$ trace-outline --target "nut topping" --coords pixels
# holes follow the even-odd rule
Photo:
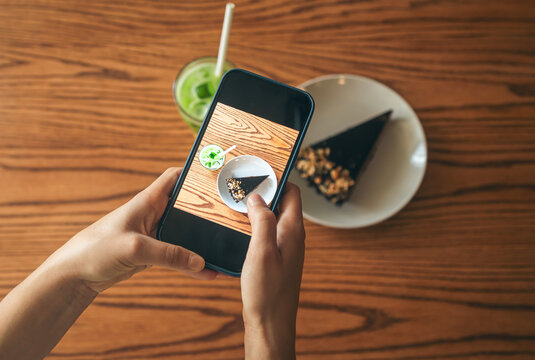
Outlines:
[[[318,192],[322,194],[335,204],[340,204],[349,197],[349,192],[356,182],[350,175],[350,171],[335,163],[328,158],[331,153],[330,148],[320,148],[316,149],[310,148],[305,148],[300,153],[297,160],[296,167],[299,172],[301,177],[307,179],[311,185],[315,186]]]

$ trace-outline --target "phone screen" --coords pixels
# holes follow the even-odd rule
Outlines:
[[[313,111],[313,101],[308,93],[243,70],[236,69],[228,72],[223,77],[172,195],[159,227],[158,239],[184,247],[199,254],[205,259],[207,267],[236,276],[240,274],[250,241],[251,227],[247,214],[246,202],[252,191],[262,196],[271,209],[275,209]],[[223,157],[219,155],[231,148]]]
[[[295,144],[299,131],[230,106],[221,102],[217,102],[207,127],[174,204],[175,208],[237,231],[250,235],[251,228],[247,215],[246,201],[249,194],[255,192],[260,194],[268,204],[272,201]],[[235,148],[222,156],[218,155],[231,147]]]

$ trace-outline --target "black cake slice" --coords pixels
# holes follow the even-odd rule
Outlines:
[[[242,177],[236,178],[234,177],[225,179],[229,192],[236,203],[242,200],[251,192],[261,184],[269,175],[263,175],[261,176],[256,176]]]
[[[392,109],[384,113],[362,123],[314,144],[301,150],[296,163],[296,167],[302,177],[308,180],[309,184],[315,187],[318,192],[335,204],[340,205],[347,200],[355,184],[357,176],[369,157],[383,128],[390,118]]]

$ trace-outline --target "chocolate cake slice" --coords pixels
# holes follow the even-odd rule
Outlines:
[[[318,192],[335,204],[340,205],[348,199],[357,177],[368,159],[383,128],[390,118],[392,109],[367,121],[314,144],[301,150],[296,163],[296,167],[302,178],[307,179],[310,185],[315,187]]]
[[[242,200],[251,192],[261,184],[269,175],[263,175],[261,176],[254,176],[234,178],[234,177],[226,179],[226,183],[230,194],[236,203]]]

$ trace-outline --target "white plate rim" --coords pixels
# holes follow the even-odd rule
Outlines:
[[[227,207],[234,211],[239,212],[245,214],[248,212],[247,211],[243,212],[233,208],[226,203],[223,197],[219,188],[219,183],[221,174],[223,173],[223,169],[232,162],[238,159],[242,159],[246,157],[255,159],[256,161],[260,161],[267,165],[271,172],[270,171],[269,177],[273,177],[276,185],[277,183],[277,177],[271,165],[265,160],[255,155],[246,154],[244,155],[240,155],[235,157],[231,159],[225,164],[220,168],[216,181],[217,188],[220,198]],[[276,192],[277,185],[274,192],[269,201],[264,200],[268,206],[272,202]],[[248,197],[249,193],[248,195],[244,200]]]
[[[423,127],[419,118],[412,107],[398,92],[378,81],[361,75],[347,74],[329,74],[313,78],[306,81],[297,86],[299,88],[307,92],[307,87],[323,81],[343,78],[350,78],[361,81],[366,81],[392,92],[399,97],[402,102],[406,105],[416,120],[415,124],[418,127],[422,134],[422,142],[425,148],[425,159],[420,176],[414,188],[398,206],[394,207],[384,215],[372,221],[363,224],[355,225],[351,224],[333,223],[314,216],[306,212],[303,207],[303,217],[308,220],[321,225],[332,228],[349,229],[363,228],[377,224],[390,218],[403,209],[412,199],[421,186],[427,169],[428,157],[428,150],[427,141]]]

